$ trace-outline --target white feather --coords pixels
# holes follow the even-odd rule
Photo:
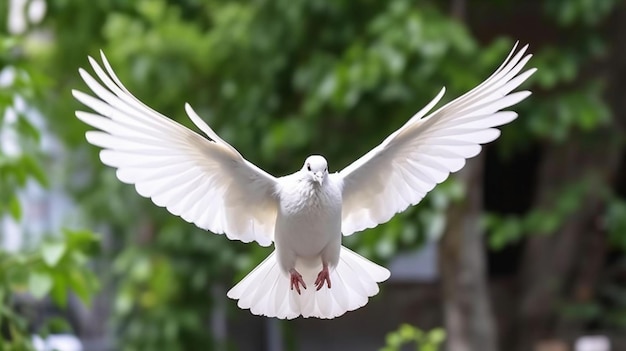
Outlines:
[[[338,181],[343,182],[342,232],[346,236],[388,221],[395,214],[420,201],[427,192],[446,179],[450,173],[460,170],[467,159],[480,153],[480,145],[495,140],[500,134],[500,130],[493,128],[510,122],[518,116],[513,112],[499,112],[527,98],[531,93],[526,91],[510,93],[535,72],[533,68],[519,74],[532,55],[524,55],[527,45],[514,55],[515,47],[505,61],[489,78],[472,90],[428,115],[424,116],[443,95],[444,89],[428,105],[379,145],[334,176]]]
[[[342,246],[338,265],[331,273],[332,288],[323,287],[317,292],[313,284],[318,272],[314,269],[302,269],[302,274],[308,288],[303,290],[301,295],[294,290],[289,290],[289,276],[280,270],[275,252],[272,253],[227,293],[228,297],[237,300],[239,308],[250,309],[252,313],[264,316],[291,319],[299,316],[321,318],[335,318],[365,305],[370,297],[378,293],[379,289],[377,283],[384,281],[389,278],[390,274],[388,270],[370,261]]]
[[[174,214],[203,228],[219,234],[226,232],[228,237],[246,242],[255,241],[264,246],[270,245],[273,239],[277,200],[275,194],[277,179],[248,162],[233,148],[209,129],[189,107],[187,111],[195,124],[213,140],[207,139],[151,109],[132,96],[115,75],[103,54],[106,72],[91,57],[90,62],[103,86],[84,70],[80,69],[80,75],[97,97],[93,97],[73,90],[74,97],[97,113],[77,112],[77,117],[102,132],[87,131],[86,137],[89,142],[104,149],[101,153],[102,162],[118,169],[116,174],[121,181],[135,185],[139,194],[152,199],[155,204],[166,208]]]

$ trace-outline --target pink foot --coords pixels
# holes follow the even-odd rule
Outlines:
[[[291,269],[290,272],[290,289],[294,291],[294,287],[296,291],[299,295],[301,294],[300,285],[301,284],[304,289],[306,289],[306,285],[301,275],[295,269]]]
[[[324,283],[326,283],[328,288],[331,288],[330,274],[328,268],[327,264],[323,263],[323,268],[318,275],[316,281],[315,280],[316,289],[319,290],[324,286]]]

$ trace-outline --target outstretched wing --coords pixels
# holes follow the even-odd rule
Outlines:
[[[194,124],[208,136],[209,140],[148,107],[132,95],[123,85],[113,71],[105,56],[101,53],[105,71],[93,58],[89,57],[90,63],[102,84],[81,68],[78,72],[96,97],[77,91],[72,92],[75,98],[91,109],[96,113],[77,111],[76,116],[82,121],[101,131],[88,131],[85,136],[91,144],[101,147],[100,158],[103,163],[117,169],[116,175],[122,182],[133,184],[140,195],[151,198],[153,202],[201,228],[220,234],[225,233],[228,238],[248,242],[255,241],[264,246],[270,245],[273,239],[277,207],[275,193],[276,179],[246,160],[230,145],[223,140],[186,104],[185,109]]]
[[[342,232],[345,236],[372,227],[390,220],[394,215],[419,202],[435,185],[444,181],[450,173],[460,170],[465,164],[466,159],[476,156],[480,152],[482,144],[495,140],[500,134],[500,130],[493,128],[510,122],[518,116],[515,112],[501,110],[516,104],[531,94],[527,91],[510,93],[535,72],[534,68],[519,74],[530,58],[530,54],[524,56],[528,45],[514,55],[517,44],[504,62],[487,80],[475,88],[432,113],[424,117],[443,96],[445,88],[423,109],[411,118],[405,125],[385,139],[382,143],[337,174],[343,182]]]

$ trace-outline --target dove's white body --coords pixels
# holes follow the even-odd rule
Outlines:
[[[101,131],[88,131],[85,136],[91,144],[102,147],[100,157],[103,163],[117,169],[116,174],[121,181],[134,185],[139,194],[201,228],[246,242],[254,241],[264,246],[275,245],[276,250],[227,293],[242,308],[248,308],[255,314],[284,318],[307,317],[332,318],[365,305],[368,299],[379,291],[377,283],[389,278],[389,271],[369,261],[341,245],[341,235],[349,235],[385,222],[411,205],[417,204],[433,188],[464,166],[466,159],[478,155],[482,145],[496,139],[501,133],[495,128],[516,119],[517,113],[502,110],[516,104],[531,94],[527,91],[512,92],[536,70],[521,71],[532,55],[525,55],[526,46],[513,55],[515,48],[500,67],[481,84],[435,111],[429,112],[443,96],[445,88],[426,106],[380,144],[338,173],[329,174],[326,160],[320,156],[309,157],[300,171],[288,176],[276,178],[244,159],[237,150],[221,138],[186,103],[185,108],[189,117],[208,139],[151,109],[132,95],[117,77],[102,53],[104,69],[90,57],[90,63],[101,83],[80,68],[80,75],[97,97],[73,90],[75,97],[96,113],[77,111],[76,117]],[[294,277],[301,279],[302,292],[298,283],[294,284]]]
[[[341,210],[342,204],[340,183],[333,177],[326,177],[322,184],[310,181],[297,173],[279,179],[279,207],[275,230],[275,244],[280,266],[286,273],[298,263],[321,268],[322,260],[326,261],[332,268],[338,264],[341,242]]]
[[[371,262],[346,248],[341,246],[342,202],[342,179],[335,174],[324,172],[323,181],[317,182],[304,169],[291,175],[279,178],[276,188],[277,212],[274,237],[275,251],[263,262],[227,293],[229,297],[239,300],[238,305],[242,308],[248,308],[255,314],[291,319],[299,316],[325,318],[334,318],[346,312],[360,307],[367,303],[368,297],[375,295],[379,291],[376,283],[386,280],[390,274],[388,270]],[[323,285],[319,291],[312,284],[325,262],[330,268],[330,278],[333,285],[331,289]],[[299,293],[287,290],[289,286],[289,272],[293,269],[300,273],[308,288]],[[321,159],[325,166],[326,161],[320,156],[313,156],[308,159]]]
[[[330,175],[324,170],[318,181],[303,169],[293,174],[279,178],[276,187],[277,212],[274,236],[275,251],[263,262],[228,292],[228,296],[239,301],[238,305],[242,308],[248,308],[255,314],[291,319],[301,315],[305,317],[333,318],[364,305],[369,297],[378,292],[377,282],[386,280],[390,274],[388,270],[371,262],[351,251],[341,246],[342,202],[342,179],[335,174]],[[330,277],[332,288],[322,285],[319,290],[312,284],[325,263],[330,267]],[[298,271],[309,288],[302,288],[301,293],[287,289],[290,285],[289,277],[292,270]],[[320,160],[325,168],[326,162],[321,156],[311,156],[306,160]]]

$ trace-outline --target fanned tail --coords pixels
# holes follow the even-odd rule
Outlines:
[[[301,296],[295,291],[290,290],[290,281],[288,275],[281,271],[274,251],[259,265],[228,292],[227,296],[238,301],[238,306],[243,309],[249,309],[253,314],[284,319],[292,319],[299,316],[323,318],[328,319],[337,317],[363,306],[367,303],[369,297],[376,295],[379,290],[377,283],[389,279],[390,273],[387,269],[372,262],[342,246],[340,253],[340,258],[337,266],[330,274],[331,286],[330,290],[326,285],[317,291],[314,284],[317,274],[321,268],[312,268],[304,266],[295,267],[302,275],[308,288],[302,290]]]

